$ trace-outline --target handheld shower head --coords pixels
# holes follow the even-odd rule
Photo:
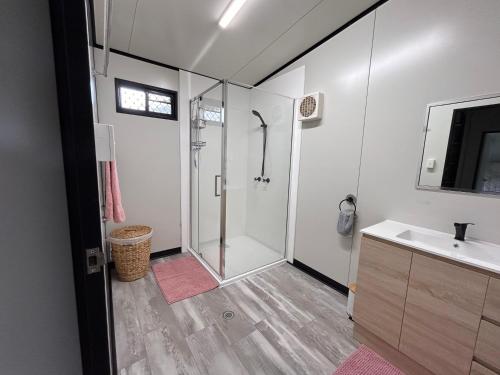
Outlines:
[[[265,173],[265,160],[266,156],[267,138],[267,129],[268,125],[266,124],[265,123],[262,117],[258,111],[254,110],[252,110],[252,114],[260,119],[261,123],[261,128],[263,128],[263,155],[261,169],[261,179],[266,182],[269,182],[269,179],[264,179]]]
[[[258,111],[254,110],[252,110],[252,114],[260,119],[261,123],[262,123],[261,127],[267,127],[267,126],[264,121],[262,117]]]

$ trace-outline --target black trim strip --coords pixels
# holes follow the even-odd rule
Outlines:
[[[365,16],[385,3],[390,0],[380,0],[346,23],[304,51],[262,79],[253,85],[256,87],[272,77],[304,56],[329,40]]]
[[[317,271],[303,263],[294,258],[293,263],[289,263],[298,269],[306,273],[319,281],[341,293],[347,296],[349,291],[348,287],[343,285],[323,274]]]
[[[178,248],[174,248],[160,251],[151,253],[150,255],[150,259],[156,259],[174,255],[182,253],[181,252],[181,247],[176,247]]]
[[[218,81],[221,81],[221,79],[213,77],[209,75],[174,66],[163,63],[145,58],[126,52],[112,48],[110,48],[110,52],[126,57],[158,66],[176,71],[182,70],[187,72],[201,76]],[[93,47],[95,48],[103,50],[103,46],[94,42]]]
[[[177,248],[168,249],[150,253],[150,260],[176,255],[181,253],[181,247],[177,247]],[[112,261],[108,263],[108,269],[110,270],[115,269],[115,263]]]
[[[110,48],[110,52],[130,58],[134,59],[151,64],[176,71],[180,71],[180,68],[163,63],[145,58],[119,50],[112,48]],[[94,43],[93,47],[103,50],[103,46],[96,43]]]

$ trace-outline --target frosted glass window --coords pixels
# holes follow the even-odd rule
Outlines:
[[[148,103],[149,111],[158,113],[171,114],[172,109],[171,102],[171,98],[168,96],[156,94],[153,94],[149,93],[148,96]]]
[[[127,109],[135,110],[139,110],[146,111],[146,95],[144,91],[137,90],[125,87],[120,87],[120,95],[121,101],[120,103],[122,108]]]
[[[173,120],[177,120],[177,92],[174,91],[120,79],[115,79],[116,95],[116,108],[117,112],[122,113]]]
[[[221,120],[221,114],[219,110],[219,112],[213,111],[209,111],[205,110],[203,113],[203,119],[209,121],[220,122]]]

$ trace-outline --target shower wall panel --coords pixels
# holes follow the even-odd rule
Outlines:
[[[248,235],[274,250],[281,253],[285,252],[289,178],[290,174],[292,128],[293,118],[293,105],[290,99],[255,89],[252,89],[250,97],[251,109],[256,108],[260,113],[268,126],[265,171],[265,177],[270,179],[270,183],[255,182],[254,177],[260,176],[261,172],[263,145],[263,137],[259,119],[253,115],[249,120],[247,129],[248,135],[247,139],[248,145],[247,174],[252,178],[247,179],[247,222],[246,231]]]

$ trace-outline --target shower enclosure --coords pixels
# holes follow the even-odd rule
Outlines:
[[[288,97],[267,92],[256,88],[227,81],[221,81],[190,100],[191,120],[190,210],[191,216],[190,250],[215,272],[221,281],[228,280],[258,269],[284,261],[286,254],[288,207],[293,124],[294,100]]]

